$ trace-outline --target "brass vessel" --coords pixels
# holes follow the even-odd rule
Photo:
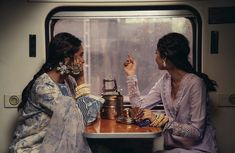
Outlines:
[[[116,119],[122,115],[123,107],[123,97],[117,89],[116,79],[104,79],[103,82],[103,89],[102,98],[106,99],[101,109],[101,118],[108,119]],[[107,88],[107,84],[111,84],[112,86],[111,88]]]

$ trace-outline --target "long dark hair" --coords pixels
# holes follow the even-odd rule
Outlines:
[[[166,35],[159,39],[157,46],[157,50],[160,52],[160,56],[162,59],[166,58],[166,59],[171,61],[177,68],[189,73],[193,73],[203,79],[206,85],[207,89],[208,92],[212,91],[216,91],[216,87],[217,85],[216,81],[212,80],[204,73],[196,72],[196,71],[192,66],[188,59],[188,57],[190,50],[188,39],[183,35],[178,33],[170,33]]]
[[[27,85],[24,89],[22,93],[22,102],[19,104],[18,109],[18,110],[23,109],[30,95],[30,92],[33,85],[35,81],[38,77],[44,73],[48,72],[58,66],[59,62],[63,62],[66,57],[73,57],[73,56],[79,49],[81,45],[82,41],[73,35],[69,33],[59,33],[53,37],[49,45],[48,51],[48,57],[46,61],[41,68],[34,76],[33,78]]]

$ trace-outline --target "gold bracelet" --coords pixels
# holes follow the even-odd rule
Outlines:
[[[165,115],[163,114],[158,114],[154,120],[150,125],[151,126],[156,126],[158,124],[163,120]]]
[[[88,84],[84,83],[80,85],[75,88],[76,91],[77,89],[77,91],[81,89],[82,88],[88,88],[90,86]]]
[[[81,96],[88,95],[90,94],[90,89],[87,84],[82,84],[78,86],[75,88],[75,98],[77,98]]]
[[[156,123],[159,116],[160,115],[156,115],[155,120],[154,118],[153,122],[149,125],[152,126]]]

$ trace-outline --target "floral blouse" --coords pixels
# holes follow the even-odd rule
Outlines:
[[[12,153],[81,153],[92,153],[86,140],[83,136],[84,128],[86,123],[94,121],[102,102],[99,99],[87,96],[80,97],[75,100],[72,96],[72,94],[67,85],[68,84],[58,84],[54,83],[48,75],[44,73],[36,80],[31,90],[31,93],[24,109],[20,111],[19,117],[12,144],[10,145],[9,150]],[[79,106],[85,106],[81,110]],[[89,107],[92,106],[92,109]]]
[[[137,77],[135,76],[128,76],[127,79],[128,91],[130,99],[131,104],[135,107],[147,108],[151,109],[158,103],[162,102],[164,106],[165,114],[169,117],[169,121],[164,128],[163,132],[164,138],[164,144],[166,149],[174,149],[173,153],[183,149],[187,149],[187,152],[205,152],[216,153],[217,151],[215,136],[215,131],[207,119],[207,94],[204,82],[201,78],[193,74],[189,73],[184,76],[180,83],[179,89],[175,99],[172,99],[171,94],[171,77],[169,73],[166,73],[153,87],[147,95],[143,97],[140,96],[140,90],[139,92]]]

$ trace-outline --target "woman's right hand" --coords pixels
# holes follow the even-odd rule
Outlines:
[[[75,79],[77,83],[77,85],[81,85],[81,84],[85,83],[84,74],[83,66],[85,62],[84,61],[82,57],[79,56],[73,59],[72,60],[70,64],[71,66],[71,70],[69,71],[71,71],[70,75],[75,78]]]
[[[130,55],[128,55],[128,57],[126,61],[125,61],[123,65],[124,65],[124,71],[126,72],[127,76],[131,76],[136,74],[136,66],[137,66],[136,62],[132,56]]]

